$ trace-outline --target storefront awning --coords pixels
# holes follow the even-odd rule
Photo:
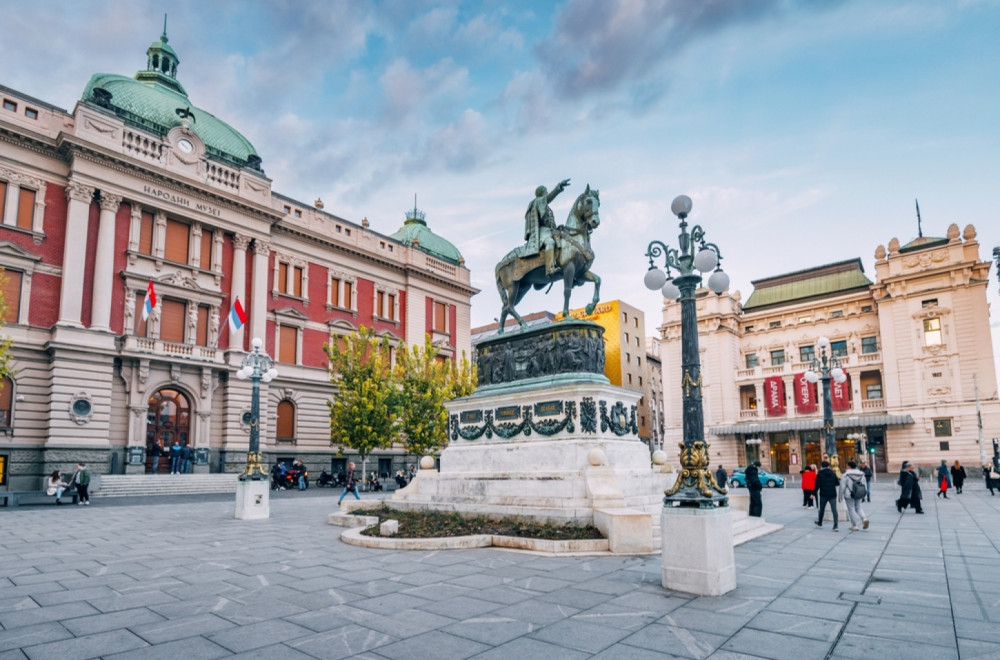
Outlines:
[[[823,418],[813,419],[777,420],[772,420],[757,422],[741,422],[736,424],[712,427],[707,430],[712,434],[718,436],[741,434],[751,435],[760,433],[817,430],[823,430]],[[834,428],[860,428],[874,426],[892,426],[914,424],[914,419],[910,415],[874,414],[876,415],[834,416]]]

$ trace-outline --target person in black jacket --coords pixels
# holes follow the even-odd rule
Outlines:
[[[824,510],[829,502],[832,511],[833,523],[833,531],[838,531],[838,522],[837,499],[838,495],[839,479],[836,474],[830,467],[830,463],[825,460],[821,462],[821,468],[817,474],[816,481],[817,488],[819,495],[819,513],[818,520],[814,522],[819,527],[823,527]]]
[[[759,478],[759,474],[758,469],[761,465],[759,461],[754,461],[754,463],[746,468],[745,473],[745,480],[750,496],[749,510],[748,515],[754,517],[761,517],[762,513],[762,501],[761,496],[762,484]]]
[[[911,463],[904,461],[900,476],[899,484],[901,488],[901,493],[900,498],[897,502],[897,510],[902,514],[903,508],[908,505],[912,506],[917,514],[924,514],[921,504],[922,494],[919,484],[919,475],[914,471],[914,467]]]
[[[719,488],[725,490],[728,478],[728,474],[722,465],[720,465],[715,473],[715,479],[717,484]]]

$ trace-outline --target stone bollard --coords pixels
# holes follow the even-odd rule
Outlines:
[[[379,532],[380,536],[394,536],[398,534],[399,528],[399,524],[397,520],[386,520],[379,525]]]

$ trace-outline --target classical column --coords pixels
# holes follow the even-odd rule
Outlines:
[[[4,223],[5,224],[17,226],[20,192],[20,184],[18,179],[12,177],[7,182],[5,208],[0,210]]]
[[[254,242],[254,257],[251,299],[251,305],[248,310],[250,317],[251,337],[259,337],[266,340],[266,313],[268,297],[267,287],[268,263],[270,251],[270,243],[257,237]]]
[[[92,293],[92,305],[91,328],[110,331],[110,316],[112,296],[114,263],[115,217],[122,200],[121,196],[101,191],[100,216]]]
[[[66,188],[66,195],[68,203],[62,271],[59,316],[58,324],[82,327],[82,302],[86,251],[89,210],[95,189],[70,180]]]
[[[234,252],[232,272],[232,282],[230,296],[230,305],[234,304],[236,299],[240,299],[245,310],[249,303],[245,294],[246,270],[246,253],[250,240],[247,236],[236,234],[233,237]],[[244,344],[244,332],[242,328],[234,333],[230,325],[229,350],[243,350]]]

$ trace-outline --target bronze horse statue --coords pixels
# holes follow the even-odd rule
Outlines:
[[[498,333],[503,333],[508,313],[523,327],[527,325],[514,308],[532,287],[539,290],[561,279],[564,285],[563,320],[569,317],[570,296],[573,288],[581,286],[586,282],[594,282],[593,300],[586,307],[587,314],[591,314],[599,301],[600,278],[589,270],[595,258],[590,245],[590,235],[600,223],[599,212],[599,190],[591,189],[588,183],[587,189],[576,198],[565,224],[556,228],[552,233],[556,246],[556,263],[558,267],[552,275],[546,275],[544,252],[531,257],[522,257],[520,248],[516,248],[507,254],[495,267],[496,282],[502,303]]]

